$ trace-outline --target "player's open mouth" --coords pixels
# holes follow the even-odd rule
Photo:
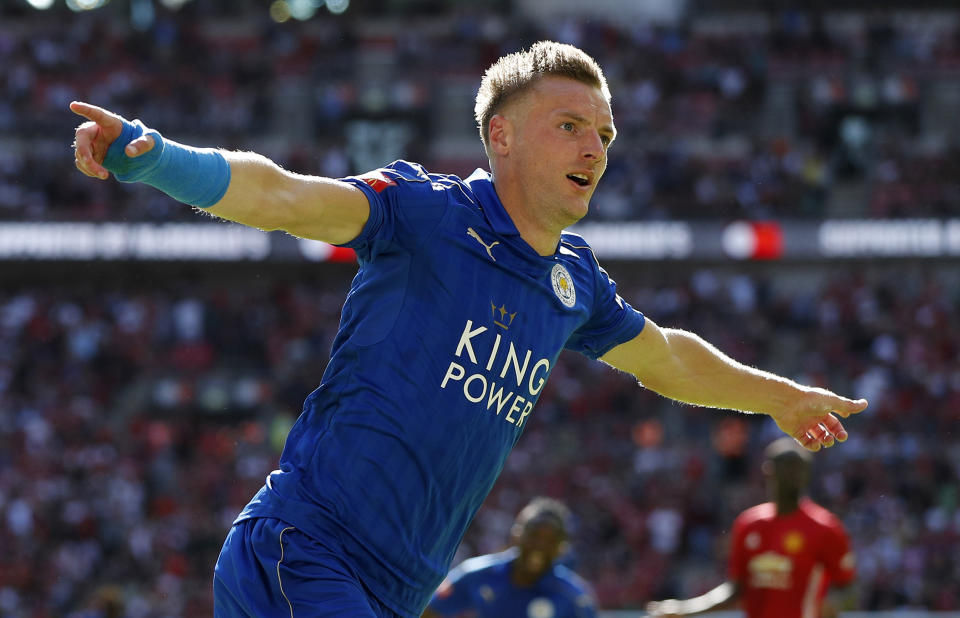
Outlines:
[[[586,175],[582,174],[568,174],[566,177],[575,183],[582,187],[590,185],[590,180]]]

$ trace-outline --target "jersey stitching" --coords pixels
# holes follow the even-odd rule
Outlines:
[[[290,600],[287,596],[283,588],[282,580],[280,574],[280,566],[284,559],[284,555],[283,534],[290,530],[294,530],[294,527],[290,526],[290,527],[285,528],[280,532],[279,539],[281,554],[280,558],[277,562],[276,570],[277,572],[277,578],[281,594],[287,603],[290,611],[290,617],[293,618],[294,614],[292,604]]]
[[[814,618],[816,615],[816,608],[817,596],[821,587],[823,572],[823,566],[817,563],[808,577],[807,588],[804,595],[802,603],[803,618]]]
[[[601,268],[599,261],[591,247],[587,245],[575,245],[568,241],[561,240],[561,244],[565,245],[573,249],[580,249],[589,251],[595,262],[598,268]]]

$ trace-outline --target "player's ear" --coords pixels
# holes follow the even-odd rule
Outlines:
[[[506,156],[509,152],[513,126],[509,119],[500,114],[494,114],[489,121],[489,147],[492,152],[501,156]]]

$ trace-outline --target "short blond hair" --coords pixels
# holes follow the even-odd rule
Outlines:
[[[502,110],[505,105],[526,91],[540,79],[546,76],[566,77],[599,89],[609,104],[611,97],[606,80],[600,67],[592,57],[575,46],[551,41],[540,41],[531,46],[528,50],[516,52],[502,57],[486,70],[477,93],[475,105],[475,116],[484,147],[488,147],[490,119]]]

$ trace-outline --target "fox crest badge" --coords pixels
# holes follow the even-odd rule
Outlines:
[[[558,263],[553,266],[551,273],[551,280],[554,292],[558,298],[566,307],[571,308],[576,304],[576,292],[571,275],[563,265]]]

